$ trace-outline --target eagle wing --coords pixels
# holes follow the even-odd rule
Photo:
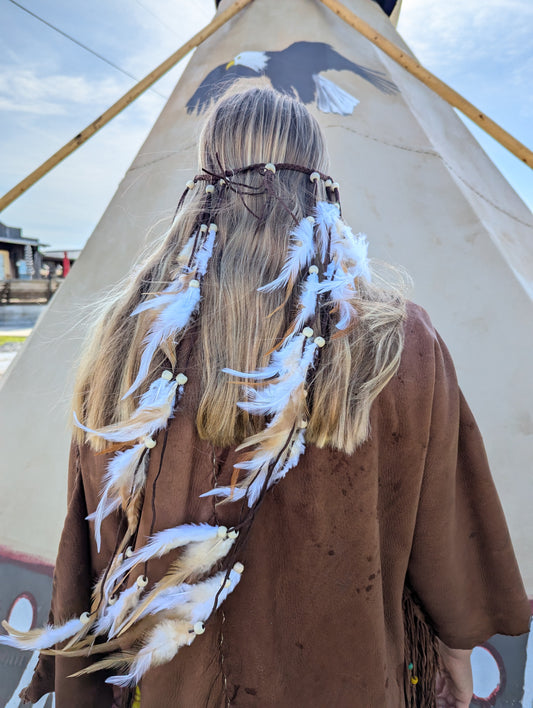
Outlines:
[[[269,52],[270,59],[266,72],[272,82],[274,88],[285,93],[293,93],[295,88],[303,103],[311,103],[316,97],[316,88],[312,76],[330,70],[346,70],[351,71],[367,81],[384,93],[392,94],[398,91],[396,85],[388,79],[383,72],[373,70],[351,61],[337,52],[328,44],[321,42],[300,41],[292,44],[284,50],[276,52]]]
[[[247,67],[239,65],[233,65],[226,69],[226,64],[221,64],[212,70],[202,81],[194,93],[188,100],[186,104],[188,114],[195,111],[199,113],[204,111],[212,100],[217,98],[236,81],[241,78],[246,78],[257,76],[257,72]]]

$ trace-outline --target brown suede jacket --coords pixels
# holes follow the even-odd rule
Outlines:
[[[244,708],[404,707],[405,656],[402,596],[406,584],[419,599],[433,632],[452,648],[470,648],[496,633],[515,635],[527,632],[530,612],[496,490],[491,478],[480,433],[458,386],[450,355],[422,309],[409,304],[406,324],[406,342],[399,370],[371,408],[371,437],[352,455],[309,446],[297,467],[268,493],[256,517],[240,558],[246,568],[239,586],[207,624],[206,631],[167,664],[147,672],[141,683],[141,708],[221,708],[229,705]],[[215,448],[197,437],[193,408],[186,396],[170,425],[163,467],[158,480],[155,531],[186,522],[232,523],[236,514],[235,504],[214,507],[214,499],[198,496],[212,487],[215,472],[218,484],[228,484],[236,452]],[[108,459],[84,446],[72,449],[69,482],[69,507],[56,565],[52,613],[56,623],[86,611],[92,586],[114,548],[117,518],[104,521],[102,550],[98,555],[86,516],[97,506],[99,485]],[[47,692],[55,691],[57,708],[104,708],[113,704],[113,694],[101,672],[81,678],[67,678],[90,660],[42,657],[24,699],[34,701]],[[161,444],[152,451],[137,547],[144,542],[152,520],[152,490],[161,452]],[[169,558],[149,562],[147,574],[151,585],[164,575]]]

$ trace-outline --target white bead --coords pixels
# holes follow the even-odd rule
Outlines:
[[[306,219],[309,223],[314,224],[315,222],[315,218],[313,216],[310,216],[306,217]]]
[[[216,233],[218,231],[218,227],[217,224],[213,223],[210,223],[209,228],[209,230],[214,231]]]
[[[232,530],[228,532],[228,536],[230,539],[234,539],[238,537],[239,533],[239,531],[235,529]]]
[[[332,187],[333,183],[331,179],[327,179],[324,184],[324,185],[326,188],[330,188]]]
[[[117,596],[113,595],[111,595],[108,600],[108,605],[112,605],[115,604],[118,598]]]
[[[276,172],[276,168],[274,164],[269,162],[265,166],[265,170],[268,170],[274,173]]]
[[[325,344],[326,343],[324,338],[320,336],[319,336],[314,339],[314,343],[320,348],[322,348]]]
[[[85,625],[90,621],[90,617],[88,612],[84,612],[80,615],[79,619],[82,624]]]
[[[173,372],[169,370],[164,370],[161,375],[161,378],[165,379],[163,380],[169,381],[171,380],[173,376]]]
[[[181,373],[179,373],[176,377],[176,381],[180,386],[186,384],[188,380],[188,378],[185,374]]]
[[[305,420],[301,420],[298,425],[299,427],[299,428],[303,429],[307,428],[308,424],[309,423]]]
[[[203,634],[205,631],[205,627],[204,623],[200,621],[200,622],[195,623],[193,629],[194,629],[194,633],[198,635]]]
[[[318,267],[315,265],[311,265],[309,268],[309,274],[317,274],[319,271]]]
[[[205,191],[206,193],[210,194],[214,193],[215,189],[214,185],[209,184],[209,185],[206,186]]]
[[[226,181],[225,180],[221,178],[220,180],[219,178],[219,184],[220,186],[224,186],[226,185]]]
[[[238,562],[234,564],[233,569],[236,572],[240,574],[242,574],[244,570],[244,565],[240,562]]]
[[[312,328],[307,326],[302,330],[302,334],[306,337],[309,338],[313,336],[314,332]]]
[[[144,445],[149,449],[153,449],[156,445],[156,441],[152,439],[153,438],[147,436],[147,437],[144,438]]]
[[[309,176],[311,182],[317,182],[320,178],[320,174],[317,172],[313,172],[312,174],[311,172],[310,178]]]
[[[200,284],[198,280],[196,279],[192,279],[189,284],[189,287],[198,288],[200,287]]]
[[[186,187],[191,190],[195,187],[195,182],[192,180],[190,180],[186,182]]]
[[[200,232],[205,233],[208,231],[208,227],[207,224],[202,224],[200,227]]]
[[[227,532],[228,530],[226,526],[220,526],[219,528],[218,526],[217,536],[220,538],[225,539],[227,535]]]
[[[141,575],[137,577],[136,582],[137,586],[140,588],[146,587],[148,583],[148,579],[145,575]]]
[[[130,557],[133,555],[133,550],[131,546],[128,546],[124,553],[125,557],[129,558]]]
[[[339,189],[339,183],[337,182],[333,182],[332,187],[332,189],[337,190]]]

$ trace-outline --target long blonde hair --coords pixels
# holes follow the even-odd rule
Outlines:
[[[279,199],[265,194],[244,197],[227,189],[216,214],[218,229],[217,240],[204,282],[194,350],[195,366],[202,372],[196,418],[199,436],[219,446],[235,445],[262,425],[236,406],[243,392],[222,369],[227,366],[240,371],[253,371],[268,363],[269,354],[287,331],[295,314],[298,286],[285,303],[280,292],[258,292],[257,288],[277,277],[286,258],[289,234],[295,220],[309,215],[315,195],[308,175],[286,169],[275,176]],[[347,335],[328,339],[312,382],[311,409],[305,440],[318,446],[330,446],[350,453],[368,437],[370,405],[397,370],[402,350],[405,303],[399,291],[360,280],[354,304],[358,313],[356,324]],[[205,210],[205,188],[200,181],[188,196],[163,240],[127,281],[108,299],[83,352],[75,387],[74,408],[83,423],[93,429],[124,420],[134,410],[133,396],[121,400],[137,374],[144,339],[151,324],[149,313],[130,317],[137,304],[162,291],[178,272],[177,258],[190,236],[199,214]],[[319,125],[302,103],[268,89],[255,89],[224,97],[210,112],[200,137],[199,166],[213,173],[263,162],[292,163],[327,172],[327,151]],[[240,183],[257,188],[260,176],[254,171],[239,174]],[[160,350],[152,362],[150,374],[169,367],[164,353]],[[91,444],[97,449],[99,439],[90,437]],[[75,433],[80,441],[84,435],[79,429]],[[174,342],[179,347],[182,335]]]

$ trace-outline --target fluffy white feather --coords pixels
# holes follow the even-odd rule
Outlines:
[[[210,228],[205,240],[197,254],[195,264],[197,275],[204,276],[207,271],[208,264],[212,254],[217,231],[214,229]]]
[[[305,345],[300,361],[296,363],[293,370],[273,383],[258,389],[246,387],[247,401],[239,402],[237,406],[253,414],[275,415],[281,412],[287,405],[293,393],[306,379],[308,368],[313,362],[317,347],[313,341],[308,341]]]
[[[176,381],[168,381],[162,378],[158,378],[141,397],[137,408],[127,421],[107,426],[100,429],[91,429],[81,423],[75,414],[75,422],[78,427],[87,432],[112,442],[129,442],[147,436],[151,436],[166,427],[169,418],[173,411],[177,386]]]
[[[319,282],[319,278],[317,273],[310,273],[307,277],[303,284],[298,305],[298,311],[295,320],[295,332],[299,332],[311,318],[315,315],[318,295],[324,289],[324,285]]]
[[[273,352],[268,366],[252,372],[242,372],[228,368],[223,368],[223,372],[240,378],[262,380],[285,375],[294,369],[297,365],[301,358],[305,339],[304,335],[299,334],[288,338],[279,349]]]
[[[200,495],[200,497],[218,496],[225,497],[232,497],[232,500],[236,501],[242,499],[246,493],[246,489],[238,487],[232,488],[228,486],[226,487],[220,487],[214,488]]]
[[[10,627],[7,623],[3,623],[4,627],[10,634],[0,636],[0,644],[13,647],[24,650],[38,651],[49,648],[69,638],[77,633],[85,627],[84,623],[78,618],[68,620],[65,624],[58,626],[47,625],[43,630],[31,630],[26,633],[19,632]]]
[[[325,201],[321,201],[316,203],[315,212],[315,216],[317,224],[317,247],[319,251],[322,262],[324,263],[327,257],[330,238],[330,230],[333,229],[339,216],[339,209],[335,204]]]
[[[205,523],[200,524],[186,524],[166,529],[155,534],[151,537],[146,545],[136,551],[117,568],[114,573],[110,574],[106,582],[106,586],[112,586],[120,577],[138,564],[146,562],[152,558],[160,558],[171,550],[191,544],[218,538],[218,527]]]
[[[149,634],[145,644],[139,651],[131,665],[130,672],[125,675],[112,676],[106,679],[106,683],[124,687],[137,685],[145,673],[151,668],[169,662],[176,654],[180,647],[190,643],[196,635],[190,631],[190,624],[185,621],[165,620],[157,625]]]
[[[134,493],[144,484],[146,472],[146,464],[141,464],[141,458],[146,449],[145,444],[138,444],[126,450],[115,453],[109,462],[104,480],[104,485],[100,495],[99,503],[95,512],[87,517],[88,520],[93,520],[95,525],[95,539],[98,551],[100,551],[101,541],[101,523],[109,514],[118,509],[121,503],[120,494],[121,490],[126,488]]]
[[[138,603],[140,595],[143,589],[135,584],[120,593],[115,603],[107,606],[103,614],[97,621],[94,634],[98,635],[106,633],[110,639],[115,635],[117,629],[129,613]]]
[[[200,300],[200,288],[191,286],[179,292],[175,296],[161,311],[152,325],[144,341],[145,347],[142,355],[138,373],[136,378],[129,390],[125,394],[124,398],[132,394],[141,384],[147,376],[152,359],[159,346],[171,336],[186,327],[193,313],[197,310]]]
[[[309,264],[314,254],[313,224],[307,218],[303,218],[290,234],[292,238],[288,250],[288,255],[279,276],[273,281],[265,285],[258,288],[258,292],[271,292],[287,285],[290,281],[294,282],[302,268]]]

